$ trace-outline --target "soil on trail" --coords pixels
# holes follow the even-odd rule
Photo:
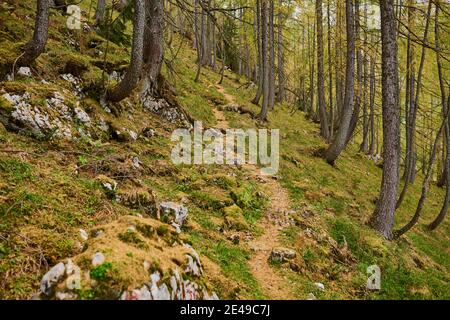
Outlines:
[[[282,246],[279,239],[280,233],[287,220],[287,214],[290,210],[290,202],[287,192],[274,177],[261,175],[260,168],[255,165],[246,164],[242,167],[260,183],[264,184],[263,188],[266,195],[269,199],[270,203],[264,215],[258,222],[258,227],[262,230],[263,234],[249,242],[248,246],[253,253],[251,258],[248,263],[250,270],[262,289],[265,296],[269,299],[284,300],[293,299],[292,294],[287,287],[287,279],[283,279],[271,266],[269,262],[269,257],[273,248]],[[229,128],[229,125],[225,118],[224,112],[214,107],[213,112],[217,121],[217,127],[221,129]],[[223,94],[228,104],[235,104],[234,96],[227,94],[222,86],[216,85],[217,90]]]

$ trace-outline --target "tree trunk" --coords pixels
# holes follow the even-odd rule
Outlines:
[[[432,177],[433,167],[436,157],[437,150],[440,138],[444,129],[447,127],[448,130],[448,124],[449,110],[447,110],[436,136],[431,153],[427,171],[422,187],[421,197],[420,198],[414,215],[412,219],[402,228],[395,232],[396,239],[408,231],[416,224],[420,217],[423,207],[424,203],[426,199],[429,187],[429,183]],[[443,210],[446,205],[445,202],[448,201],[446,192],[446,197],[444,203]],[[444,213],[445,214],[448,208],[448,202],[447,204],[447,208]],[[441,216],[442,209],[440,214]]]
[[[447,213],[449,207],[450,195],[450,125],[447,119],[445,126],[445,132],[444,136],[446,141],[446,153],[445,168],[444,173],[446,170],[446,193],[442,208],[441,208],[440,212],[434,221],[427,226],[431,230],[435,230],[444,219]],[[441,4],[439,0],[436,0],[435,19],[435,35],[436,57],[441,95],[441,101],[443,109],[448,114],[450,110],[450,92],[449,95],[448,101],[446,100],[445,81],[443,75],[443,71],[440,54],[441,54],[440,49],[439,14],[440,6]]]
[[[329,90],[329,97],[330,119],[330,126],[329,139],[332,139],[334,134],[334,128],[335,116],[333,100],[333,84],[332,61],[331,38],[331,25],[330,0],[327,0],[327,31],[328,35],[327,39],[328,61],[328,68],[329,86],[328,84]]]
[[[409,184],[411,183],[415,170],[415,153],[414,140],[416,122],[417,108],[415,104],[414,94],[415,90],[414,63],[414,55],[410,32],[408,32],[407,41],[407,52],[406,75],[406,94],[405,99],[406,131],[406,153],[405,158],[404,181],[404,185],[396,205],[398,209],[401,205],[407,192]],[[412,12],[413,0],[410,0],[408,7],[408,28],[411,29],[413,18]],[[425,29],[425,37],[427,32]]]
[[[158,81],[160,74],[163,61],[164,51],[163,43],[164,13],[164,1],[160,0],[146,0],[146,23],[144,35],[143,70],[143,79],[144,81],[142,89],[142,96],[158,96],[160,93],[160,89]]]
[[[322,0],[316,0],[316,14],[317,36],[317,83],[318,105],[319,116],[321,128],[321,135],[325,140],[329,140],[329,130],[326,107],[325,96],[324,71],[324,59],[323,36],[323,23],[322,4]]]
[[[118,102],[129,96],[134,89],[135,89],[140,78],[143,62],[144,35],[145,21],[145,0],[134,0],[134,11],[133,34],[133,39],[131,59],[130,64],[123,79],[108,95],[108,100],[114,102]]]
[[[342,68],[342,56],[340,48],[342,48],[342,34],[341,36],[342,28],[342,16],[341,11],[340,0],[336,0],[336,29],[335,44],[336,48],[335,53],[335,76],[336,106],[337,114],[335,118],[337,125],[342,116],[343,104],[343,95],[342,84],[344,83],[343,79]]]
[[[193,40],[193,49],[197,50],[198,48],[198,31],[198,1],[200,0],[194,0],[194,4],[193,21],[193,31],[194,35]]]
[[[392,239],[392,231],[396,201],[396,194],[399,177],[399,147],[400,139],[398,95],[398,80],[396,20],[395,20],[393,0],[381,1],[381,23],[382,57],[382,101],[383,135],[384,140],[383,147],[383,152],[384,160],[380,195],[374,213],[369,222],[372,227],[379,232],[387,239]]]
[[[262,94],[263,98],[261,111],[257,118],[262,121],[266,121],[269,103],[269,66],[268,41],[269,35],[268,20],[268,16],[269,12],[268,7],[267,0],[261,0],[261,33],[262,39],[263,71],[263,77]]]
[[[95,16],[96,25],[100,25],[103,23],[105,14],[106,4],[106,0],[98,0],[97,2],[97,6]]]
[[[28,65],[35,61],[45,49],[48,37],[49,19],[49,6],[50,8],[49,0],[37,0],[37,12],[35,20],[35,26],[34,30],[33,37],[24,47],[24,52],[22,56],[18,61],[18,65]]]
[[[354,18],[353,5],[352,0],[346,0],[346,14],[347,52],[346,79],[345,90],[345,94],[343,108],[338,131],[335,139],[326,152],[326,159],[328,163],[333,164],[346,145],[350,123],[352,116],[352,112],[354,104],[354,73],[355,51],[355,41]]]
[[[273,110],[275,102],[275,54],[274,31],[274,4],[272,0],[269,0],[269,35],[268,39],[269,53],[269,109]]]
[[[360,146],[360,152],[367,153],[368,151],[368,135],[369,127],[367,95],[368,71],[368,56],[367,52],[364,52],[363,59],[363,83],[362,87],[363,111],[363,135],[362,142]],[[367,6],[365,6],[364,11],[364,20],[365,28],[367,28],[367,18],[368,20],[367,11]],[[367,39],[367,34],[368,33],[364,32],[364,39],[363,46],[366,51],[368,46]]]
[[[210,22],[211,26],[210,27],[211,34],[210,41],[211,39],[210,58],[210,65],[213,70],[217,69],[216,68],[216,45],[217,47],[216,40],[216,34],[215,15],[213,10],[212,12],[210,12],[211,17]],[[216,6],[214,0],[212,0],[212,7]]]
[[[199,28],[198,23],[198,14],[199,16],[198,7],[198,1],[202,1],[200,0],[195,0],[194,7],[194,16],[195,18],[194,23],[198,25],[195,28],[195,35],[194,33],[196,46],[197,56],[197,70],[196,75],[194,81],[198,83],[200,75],[201,74],[202,62],[202,53],[201,34],[202,30],[201,32],[202,27],[200,26]],[[202,12],[202,9],[200,9],[200,12]]]
[[[258,86],[257,93],[251,103],[258,104],[262,94],[263,86],[264,73],[263,68],[263,62],[262,39],[262,33],[261,4],[261,0],[256,0],[256,7],[255,20],[256,28],[255,37],[257,46],[258,60],[257,66],[259,71],[258,74]]]
[[[360,21],[359,17],[360,15],[359,4],[359,0],[355,0],[355,37],[357,42],[357,53],[356,57],[357,63],[357,89],[355,99],[354,108],[350,122],[350,124],[347,135],[347,139],[346,144],[348,144],[351,139],[354,132],[357,126],[359,118],[361,106],[362,94],[362,88],[363,66],[362,55],[360,45]]]
[[[284,58],[283,37],[283,33],[284,15],[282,6],[283,4],[283,0],[279,0],[278,26],[278,83],[278,92],[277,101],[281,103],[283,102],[285,94],[285,84],[284,63]]]
[[[369,91],[370,91],[369,95],[370,121],[370,131],[371,133],[370,138],[369,153],[370,155],[374,155],[376,150],[375,151],[376,146],[375,115],[375,104],[375,93],[376,87],[375,70],[376,62],[375,57],[371,57],[370,65],[370,78]]]
[[[310,93],[309,117],[314,120],[316,119],[315,105],[314,100],[315,95],[314,94],[314,88],[315,62],[315,57],[316,39],[315,41],[316,33],[316,24],[314,21],[313,26],[312,43],[312,47],[310,51],[307,53],[311,56],[310,61],[310,90],[309,95]]]

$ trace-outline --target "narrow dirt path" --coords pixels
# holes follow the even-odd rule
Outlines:
[[[258,282],[267,298],[272,299],[293,299],[292,295],[286,287],[286,281],[278,275],[269,263],[269,257],[271,252],[274,247],[282,246],[279,239],[280,232],[286,219],[286,213],[290,211],[290,202],[286,190],[282,187],[278,181],[268,176],[261,176],[259,167],[252,165],[246,164],[242,166],[251,176],[264,185],[263,189],[266,195],[270,200],[270,204],[266,211],[265,215],[258,222],[258,227],[263,231],[262,235],[254,239],[248,243],[249,248],[254,252],[248,264],[253,275]],[[213,111],[217,121],[217,127],[223,129],[229,127],[223,111],[214,108]],[[235,103],[234,96],[227,94],[222,86],[216,85],[217,90],[222,93],[229,104]]]

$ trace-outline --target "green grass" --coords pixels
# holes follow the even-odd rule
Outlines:
[[[16,159],[0,159],[0,170],[7,174],[14,182],[19,182],[25,179],[30,179],[32,176],[33,168],[29,163]]]
[[[218,264],[225,277],[229,278],[236,282],[238,285],[233,292],[229,292],[229,298],[235,298],[236,293],[237,294],[242,297],[252,299],[263,299],[264,296],[257,282],[251,273],[248,266],[248,261],[250,257],[249,253],[240,246],[229,244],[223,241],[213,241],[215,240],[205,238],[202,234],[193,231],[190,235],[190,239],[194,246],[198,249],[200,253],[204,254],[213,261]]]

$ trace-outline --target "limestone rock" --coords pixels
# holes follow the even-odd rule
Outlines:
[[[50,269],[43,277],[41,281],[40,288],[41,292],[45,295],[48,296],[52,294],[57,283],[64,277],[65,271],[65,266],[63,262],[60,262]]]
[[[92,262],[91,260],[93,267],[98,266],[104,263],[105,261],[105,256],[100,252],[96,252],[92,257]]]
[[[317,287],[317,288],[321,290],[325,290],[325,287],[323,283],[317,282],[313,284]]]
[[[188,215],[188,208],[180,204],[173,202],[161,202],[160,205],[160,219],[165,222],[174,223],[180,227],[182,226]]]
[[[273,248],[269,258],[272,262],[276,262],[280,263],[281,262],[285,262],[293,259],[296,257],[296,253],[294,250],[287,248],[280,247],[278,248]]]
[[[89,237],[87,232],[83,229],[80,229],[79,232],[80,239],[83,241],[87,241]]]
[[[32,76],[31,69],[28,67],[20,67],[18,71],[17,72],[18,75],[25,77],[30,77]]]

